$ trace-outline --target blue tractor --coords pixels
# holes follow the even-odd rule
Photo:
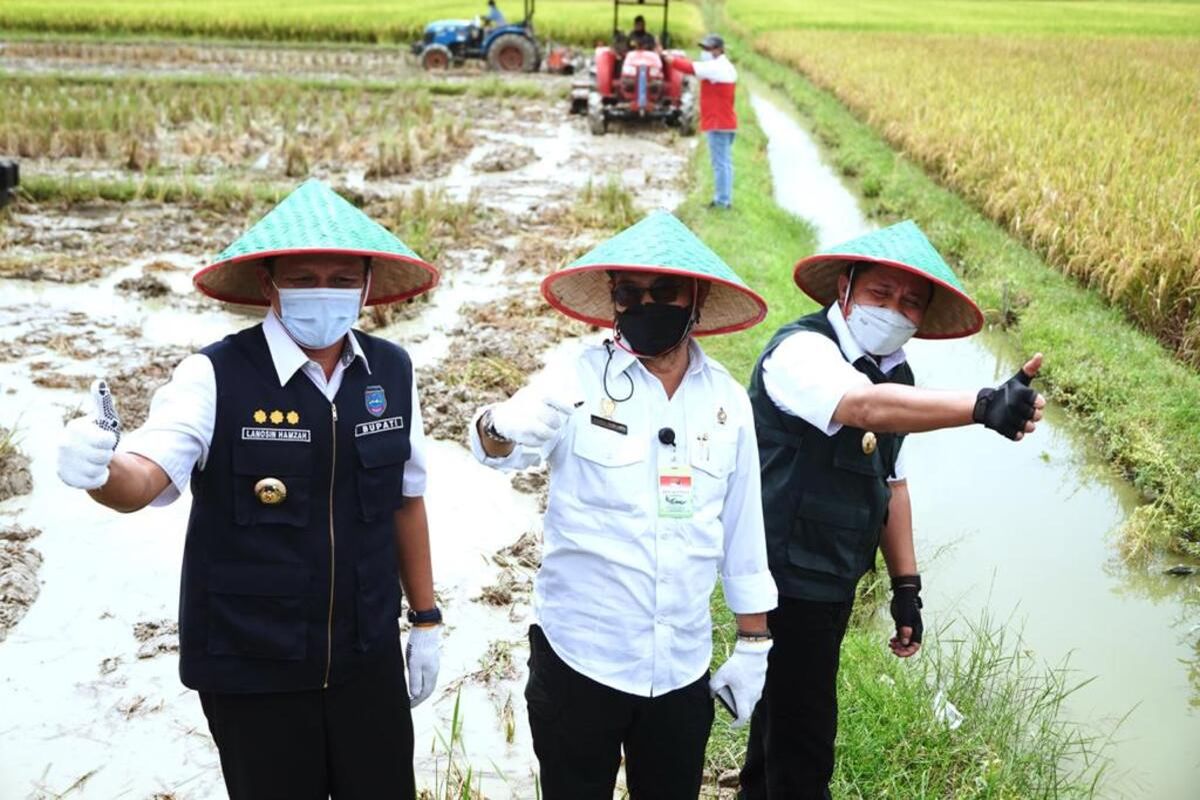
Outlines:
[[[533,21],[535,0],[524,0],[524,18],[520,23],[490,26],[478,16],[473,20],[439,20],[427,24],[422,40],[412,45],[412,50],[425,70],[438,70],[461,64],[470,59],[483,59],[492,70],[514,72],[533,72],[538,70],[542,57],[534,34]]]

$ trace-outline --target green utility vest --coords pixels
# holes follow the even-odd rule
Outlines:
[[[868,454],[870,435],[861,429],[844,426],[831,437],[799,418],[781,411],[769,397],[763,384],[763,362],[785,338],[800,331],[816,332],[838,343],[836,333],[827,318],[828,307],[782,327],[770,341],[753,369],[749,390],[755,420],[762,472],[762,496],[769,564],[781,596],[828,602],[852,600],[858,579],[873,566],[891,495],[887,480],[892,474],[904,435],[874,433],[874,449]],[[885,375],[875,363],[865,357],[852,365],[876,384],[890,382],[913,386],[913,374],[904,362]]]

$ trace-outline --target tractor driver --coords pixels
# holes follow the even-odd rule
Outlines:
[[[633,27],[628,38],[631,46],[637,49],[655,50],[656,46],[656,40],[653,34],[649,33],[646,29],[645,16],[639,15],[635,17]]]
[[[507,24],[506,19],[497,6],[495,0],[487,0],[488,12],[483,16],[486,26],[494,26],[499,27]]]

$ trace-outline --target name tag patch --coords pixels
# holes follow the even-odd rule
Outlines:
[[[355,426],[355,437],[359,437],[376,434],[393,430],[400,430],[404,428],[404,422],[403,418],[398,416],[372,421],[360,423]]]
[[[311,442],[311,429],[250,427],[242,427],[241,440],[262,441],[276,441]]]
[[[595,415],[591,415],[591,424],[614,432],[623,435],[628,435],[628,428],[626,425],[607,418]]]

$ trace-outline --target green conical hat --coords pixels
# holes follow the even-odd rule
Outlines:
[[[613,325],[614,312],[607,271],[618,270],[680,275],[708,281],[711,287],[693,334],[702,335],[731,332],[754,326],[766,316],[766,302],[742,281],[724,261],[698,239],[683,223],[667,211],[656,211],[620,233],[600,244],[580,258],[542,280],[542,294],[552,306],[569,316],[597,326],[609,327]]]
[[[212,264],[199,271],[193,278],[194,285],[205,294],[225,302],[265,306],[255,273],[265,258],[305,253],[322,253],[360,255],[371,259],[371,289],[365,304],[374,305],[407,299],[432,289],[438,283],[438,272],[395,236],[318,180],[311,178],[291,193],[248,231],[222,252]]]
[[[934,286],[932,298],[916,336],[931,339],[964,337],[979,331],[985,319],[979,308],[967,294],[949,266],[913,221],[907,220],[886,228],[872,232],[800,260],[795,266],[794,280],[801,289],[820,304],[827,305],[838,299],[838,277],[846,272],[851,265],[873,263],[907,271],[928,279]]]

